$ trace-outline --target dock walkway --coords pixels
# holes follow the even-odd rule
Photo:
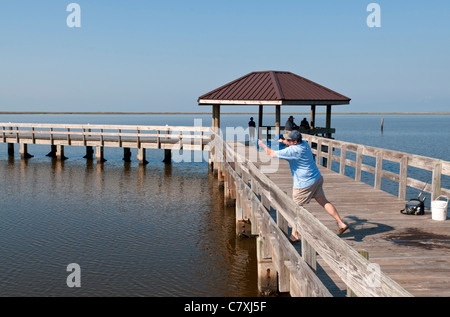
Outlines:
[[[441,180],[450,174],[450,162],[312,136],[303,136],[311,144],[320,170],[324,178],[324,189],[328,199],[335,205],[344,221],[349,224],[350,230],[339,237],[335,235],[337,228],[336,222],[315,200],[302,208],[295,205],[292,199],[292,178],[288,163],[279,159],[275,169],[265,152],[259,152],[252,146],[244,146],[236,142],[217,143],[212,148],[212,157],[218,167],[219,179],[223,178],[226,198],[236,196],[236,208],[239,230],[248,229],[252,235],[258,235],[258,271],[260,275],[260,291],[272,287],[289,292],[293,296],[436,296],[450,296],[450,221],[437,221],[432,219],[430,209],[422,216],[405,215],[400,213],[406,203],[406,187],[423,188],[435,199],[442,195],[449,196],[449,189],[441,186]],[[433,180],[430,185],[413,178],[407,167],[421,168],[431,172]],[[381,190],[382,177],[398,182],[398,197]],[[300,233],[302,242],[291,244],[287,238],[293,225]],[[361,171],[374,173],[374,187],[361,181]],[[399,174],[383,169],[387,161],[398,162]],[[354,179],[344,175],[345,169],[350,166],[355,169]],[[365,156],[372,156],[376,162],[373,166],[368,165]],[[339,173],[330,169],[334,161],[339,163]],[[274,222],[268,225],[266,214],[270,214]],[[219,159],[221,150],[223,145],[223,162]],[[292,252],[292,246],[301,259]]]

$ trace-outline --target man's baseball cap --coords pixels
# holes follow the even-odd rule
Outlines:
[[[285,134],[283,135],[286,140],[290,140],[297,141],[299,143],[303,142],[302,141],[302,136],[300,132],[296,130],[293,131],[288,134]]]

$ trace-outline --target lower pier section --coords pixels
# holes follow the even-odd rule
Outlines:
[[[135,148],[138,152],[136,157],[140,164],[147,164],[146,153],[148,149],[160,149],[164,151],[163,162],[168,164],[172,163],[172,151],[209,151],[210,129],[205,127],[167,126],[96,125],[62,124],[0,123],[0,143],[7,144],[9,157],[14,155],[14,145],[19,144],[21,157],[25,159],[33,157],[28,150],[28,145],[42,145],[51,147],[47,156],[63,160],[68,158],[64,155],[64,147],[71,146],[86,147],[85,159],[95,159],[99,162],[106,162],[105,148],[123,148],[123,161],[130,162],[132,157],[131,150]]]
[[[105,146],[86,146],[85,155],[82,157],[89,160],[96,159],[100,163],[107,162],[107,159],[105,157]],[[65,145],[50,145],[50,150],[45,156],[60,160],[67,160],[68,158],[65,154]],[[19,151],[21,159],[29,159],[35,156],[29,153],[29,145],[26,143],[19,143]],[[138,151],[136,158],[139,162],[139,164],[144,165],[148,164],[147,157],[147,149],[141,146]],[[130,147],[123,147],[123,161],[128,162],[132,162],[132,151]],[[164,156],[162,162],[168,164],[172,164],[172,150],[168,149],[164,149]],[[7,154],[11,157],[15,156],[15,143],[7,143]]]

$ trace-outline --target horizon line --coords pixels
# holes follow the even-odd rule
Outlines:
[[[57,112],[51,111],[0,111],[0,115],[21,114],[27,114],[31,115],[38,114],[59,114],[74,115],[78,114],[101,115],[153,115],[176,114],[193,114],[208,115],[212,112],[82,112],[74,112],[70,111],[66,112],[56,111]],[[450,112],[336,112],[332,115],[450,115]],[[258,112],[222,112],[221,115],[253,115],[258,114]],[[283,112],[280,114],[311,114],[308,112]],[[264,113],[264,115],[273,115],[276,113]],[[316,114],[321,114],[325,115],[327,113],[317,112]]]

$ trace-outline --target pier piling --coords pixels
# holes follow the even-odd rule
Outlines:
[[[12,143],[8,143],[8,156],[14,156],[14,144]]]
[[[124,155],[123,160],[126,162],[131,162],[131,154],[132,156],[131,149],[129,148],[125,148],[127,147],[123,148]]]
[[[273,264],[271,257],[264,254],[264,242],[263,238],[259,237],[257,239],[257,260],[258,282],[258,289],[261,294],[267,296],[271,295],[276,293],[278,289],[277,282],[277,272]]]
[[[164,152],[164,158],[163,162],[167,164],[170,164],[172,160],[172,154],[171,149],[165,149]]]
[[[20,144],[20,149],[19,151],[21,155],[22,160],[23,159],[27,159],[33,157],[33,155],[29,154],[28,151],[28,145],[23,143]]]
[[[96,146],[96,158],[97,162],[104,163],[102,162],[106,162],[106,159],[104,157],[104,147],[102,146]]]
[[[89,159],[93,159],[94,151],[92,146],[86,146],[86,155],[82,158]]]
[[[64,151],[64,146],[62,145],[57,145],[56,148],[56,158],[59,160],[66,160],[67,158],[66,156],[65,158]]]
[[[49,153],[46,156],[54,158],[56,158],[56,151],[57,153],[56,145],[51,145],[51,149]]]
[[[138,159],[140,165],[144,165],[149,163],[148,162],[146,159],[146,149],[142,147],[141,146],[138,150],[137,160]]]

